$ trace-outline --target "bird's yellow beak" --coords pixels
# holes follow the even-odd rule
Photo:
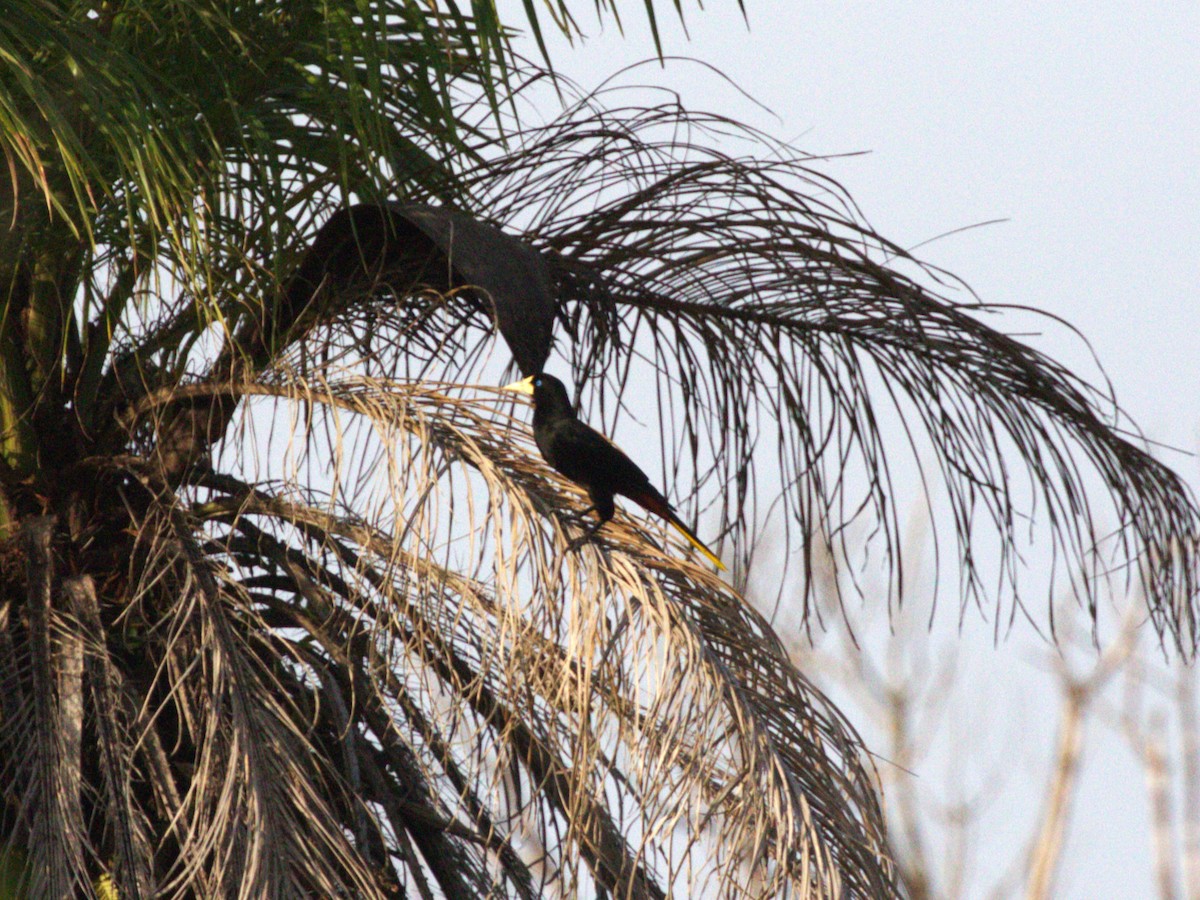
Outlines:
[[[530,396],[534,395],[534,386],[533,388],[534,375],[504,386],[500,389],[518,393]]]

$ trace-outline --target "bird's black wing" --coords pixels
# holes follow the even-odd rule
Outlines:
[[[546,445],[541,448],[548,461],[558,471],[573,481],[587,487],[629,496],[649,490],[658,495],[645,473],[621,450],[592,428],[576,419],[557,422],[547,430]]]

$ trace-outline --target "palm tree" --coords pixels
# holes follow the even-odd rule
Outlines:
[[[983,596],[978,532],[994,525],[1002,570],[1017,578],[1018,469],[1024,469],[1051,542],[1086,596],[1118,550],[1145,586],[1154,625],[1186,655],[1194,651],[1197,507],[1184,485],[1100,415],[1102,396],[1032,349],[982,324],[983,305],[950,301],[922,284],[943,282],[861,223],[847,195],[809,159],[726,120],[664,104],[622,107],[609,96],[578,97],[550,124],[529,128],[518,115],[524,84],[546,74],[510,51],[488,1],[440,13],[412,0],[313,5],[150,1],[76,6],[21,0],[0,25],[0,111],[9,175],[2,190],[0,361],[0,534],[0,830],[10,891],[30,895],[481,896],[722,894],[896,896],[873,770],[852,728],[789,661],[770,625],[736,590],[630,519],[619,517],[580,552],[565,552],[582,498],[539,460],[523,415],[491,388],[508,369],[569,371],[594,423],[614,430],[628,402],[655,415],[680,508],[705,519],[744,584],[763,496],[775,483],[806,577],[818,560],[844,560],[849,523],[872,522],[889,560],[899,540],[881,414],[899,410],[913,441],[925,440],[948,499],[967,598]],[[1110,505],[1121,528],[1101,542],[1101,505]],[[734,157],[720,150],[734,135],[755,151]]]

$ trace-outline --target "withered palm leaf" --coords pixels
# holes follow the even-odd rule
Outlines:
[[[579,527],[566,511],[579,501],[577,491],[551,474],[496,406],[414,384],[353,377],[314,385],[292,381],[244,386],[238,393],[284,397],[338,410],[338,437],[349,443],[364,422],[378,442],[355,464],[386,475],[331,504],[300,503],[214,475],[203,483],[212,496],[195,507],[215,527],[209,545],[256,592],[255,603],[299,649],[280,655],[317,671],[306,679],[316,692],[331,672],[347,680],[341,689],[360,748],[401,746],[380,777],[395,778],[401,761],[413,767],[445,841],[460,831],[476,836],[458,849],[512,890],[604,890],[641,896],[748,889],[762,896],[887,895],[892,889],[873,781],[851,729],[791,665],[768,625],[720,580],[661,549],[627,521],[615,527],[601,552],[563,553],[562,531]],[[332,425],[333,417],[316,414],[307,422],[308,437]],[[242,568],[246,563],[268,569],[260,577]],[[387,804],[366,811],[382,819]]]

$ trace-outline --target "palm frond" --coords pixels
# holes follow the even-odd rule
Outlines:
[[[1027,522],[1035,522],[1061,572],[1092,613],[1106,573],[1123,570],[1146,588],[1153,623],[1188,656],[1200,637],[1196,612],[1200,511],[1183,481],[1134,440],[1113,412],[1116,401],[1037,350],[987,323],[1006,308],[974,300],[950,300],[935,288],[963,287],[869,229],[841,187],[818,170],[818,162],[720,117],[691,113],[671,102],[652,108],[605,108],[601,98],[586,98],[550,125],[521,133],[519,147],[481,173],[473,187],[485,208],[504,211],[502,222],[542,249],[556,274],[564,355],[582,396],[596,398],[592,415],[612,426],[632,385],[652,387],[665,445],[663,465],[685,497],[718,496],[719,517],[747,562],[754,532],[781,485],[783,507],[803,549],[805,587],[814,554],[846,560],[848,526],[879,535],[897,599],[902,593],[895,472],[901,455],[886,434],[905,434],[928,502],[946,498],[963,603],[1023,595],[1020,561]],[[753,455],[774,446],[777,466],[767,481]],[[715,147],[737,142],[759,152],[730,156]],[[985,572],[999,572],[993,589]]]
[[[5,857],[21,846],[28,856],[26,889],[33,894],[70,895],[87,885],[82,801],[84,787],[80,769],[82,719],[80,631],[53,602],[53,589],[59,573],[52,549],[54,522],[52,516],[28,520],[21,531],[26,554],[27,624],[22,642],[9,645],[13,655],[7,659],[5,685],[24,701],[5,705],[3,778],[21,814],[9,832],[3,848]],[[12,840],[18,834],[23,839],[19,845]]]
[[[628,385],[653,403],[664,439],[663,467],[687,504],[717,495],[715,513],[745,566],[764,516],[780,500],[788,530],[797,536],[805,597],[811,600],[813,559],[851,560],[850,535],[874,534],[892,578],[889,606],[905,594],[896,509],[903,500],[949,505],[936,538],[953,542],[960,606],[1012,600],[1010,619],[1028,593],[1020,557],[1040,544],[1095,618],[1104,581],[1115,571],[1143,584],[1156,628],[1186,655],[1195,649],[1199,510],[1186,484],[1131,437],[1113,398],[1035,349],[991,325],[1007,308],[981,303],[949,275],[925,265],[869,228],[842,189],[806,158],[732,122],[669,105],[610,110],[588,97],[549,126],[514,134],[515,149],[480,168],[467,186],[481,208],[505,211],[499,222],[540,250],[555,284],[561,351],[582,397],[595,397],[592,413],[611,433],[625,407]],[[535,329],[506,326],[524,303],[536,309],[545,290],[527,276],[524,295],[509,285],[481,310],[440,279],[382,277],[379,237],[393,225],[354,237],[366,281],[339,303],[334,321],[317,335],[297,334],[288,359],[358,359],[376,371],[471,382],[486,370],[489,320],[494,320],[523,368],[549,350]],[[441,255],[463,271],[485,270],[491,249],[439,238]],[[747,144],[759,153],[731,156],[713,148],[723,141]],[[752,458],[765,445],[774,447],[777,465],[766,470]],[[917,495],[902,497],[897,477],[921,485]],[[434,219],[464,218],[461,213],[426,206]],[[968,298],[953,300],[939,292],[956,289]],[[608,389],[582,390],[595,377]],[[1060,586],[1044,578],[1047,597]],[[884,438],[903,434],[906,448]]]
[[[230,530],[213,545],[260,547],[269,533],[280,571],[255,585],[275,598],[263,601],[288,623],[318,638],[325,653],[352,646],[351,658],[388,660],[352,684],[377,741],[410,743],[400,760],[420,760],[424,784],[436,787],[434,815],[474,824],[524,821],[554,863],[550,883],[569,894],[589,882],[610,891],[671,894],[688,871],[687,890],[796,891],[799,896],[830,896],[841,890],[880,896],[892,890],[873,778],[850,726],[791,665],[768,625],[721,581],[662,550],[628,522],[610,531],[602,551],[562,556],[563,535],[579,526],[566,515],[574,489],[551,476],[493,405],[450,396],[437,387],[348,376],[341,380],[224,386],[248,396],[273,396],[337,410],[337,420],[314,414],[305,431],[336,430],[338,444],[360,450],[333,455],[334,465],[384,473],[371,487],[330,497],[339,514],[211,477],[204,483],[226,496],[202,502],[197,511]],[[321,586],[301,603],[283,551],[308,554],[303,582]],[[528,864],[500,866],[515,885]],[[496,836],[483,834],[477,844],[496,846]]]
[[[0,184],[0,213],[7,225],[0,239],[0,277],[12,311],[0,323],[10,327],[21,309],[30,309],[32,356],[37,364],[27,385],[17,349],[4,353],[9,392],[0,412],[18,469],[32,465],[39,435],[28,429],[13,439],[7,429],[25,428],[39,394],[71,398],[85,431],[104,427],[111,412],[101,381],[115,345],[177,376],[198,336],[211,326],[230,332],[241,318],[292,263],[286,251],[313,213],[356,194],[377,199],[416,190],[423,197],[456,198],[454,166],[471,157],[479,137],[458,112],[459,94],[476,95],[494,79],[493,68],[473,49],[477,34],[471,21],[442,17],[411,0],[381,0],[356,6],[179,4],[168,0],[130,0],[94,14],[31,0],[19,0],[0,26],[0,143],[9,173]]]
[[[134,762],[136,755],[136,736],[132,729],[132,718],[121,702],[123,690],[121,676],[108,652],[98,598],[91,576],[64,579],[62,592],[79,628],[86,661],[86,682],[90,687],[89,708],[92,713],[98,756],[93,762],[99,770],[104,799],[97,801],[104,807],[103,820],[111,832],[111,869],[116,872],[116,882],[128,886],[133,896],[148,896],[152,889],[151,858],[151,830],[149,817],[133,803],[134,780],[139,776]]]

